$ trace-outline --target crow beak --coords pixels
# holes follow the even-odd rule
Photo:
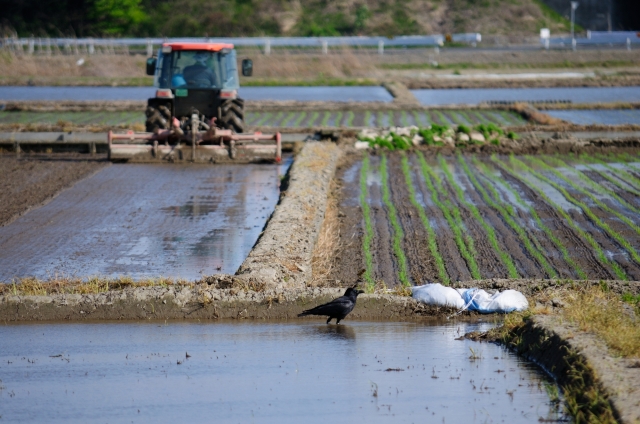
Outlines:
[[[362,290],[358,290],[357,292],[358,294],[362,294],[366,292]]]

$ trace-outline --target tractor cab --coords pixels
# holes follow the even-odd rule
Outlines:
[[[218,126],[239,132],[243,131],[244,102],[238,98],[239,83],[236,52],[232,44],[220,43],[164,43],[156,58],[148,58],[146,73],[154,76],[154,84],[157,89],[155,98],[149,99],[146,113],[147,117],[146,128],[151,132],[168,128],[168,123],[173,116],[181,120],[190,116],[195,108],[202,117],[203,122],[215,118]],[[249,77],[252,73],[252,61],[246,58],[242,63],[242,74]]]

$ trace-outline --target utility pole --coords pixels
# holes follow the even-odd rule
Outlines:
[[[578,7],[579,3],[576,1],[571,1],[571,33],[572,43],[574,42],[575,38],[574,28],[575,16],[575,11]]]

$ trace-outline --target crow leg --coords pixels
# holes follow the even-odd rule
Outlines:
[[[342,319],[338,318],[336,320],[336,325],[339,325],[340,324],[340,320]]]
[[[332,319],[332,317],[329,317],[326,323],[326,324],[330,324],[330,322]]]

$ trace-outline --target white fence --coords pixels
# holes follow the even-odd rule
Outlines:
[[[82,38],[6,38],[0,41],[2,48],[11,50],[19,54],[80,54],[119,53],[128,54],[130,48],[140,48],[145,49],[148,56],[163,43],[170,42],[214,42],[229,43],[239,46],[253,46],[262,48],[265,54],[269,54],[272,47],[314,47],[321,48],[324,54],[328,54],[329,47],[347,46],[370,47],[377,48],[379,53],[383,55],[385,47],[443,46],[446,37],[442,35],[416,36],[399,36],[394,38],[357,36],[351,37],[253,37],[231,38],[128,38],[116,39]],[[481,34],[477,33],[451,35],[451,41],[459,43],[466,43],[474,45],[482,40]]]
[[[574,49],[580,46],[626,46],[629,50],[633,44],[640,44],[640,32],[626,31],[615,31],[611,32],[603,31],[587,31],[587,37],[573,39],[570,37],[560,37],[540,38],[541,44],[547,48],[554,47],[573,47]]]

